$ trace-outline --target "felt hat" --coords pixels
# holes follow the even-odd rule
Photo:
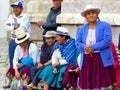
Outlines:
[[[81,14],[84,18],[85,16],[85,15],[88,11],[92,11],[92,10],[97,12],[99,14],[100,13],[100,9],[96,7],[89,4],[85,7],[85,8]]]
[[[47,31],[45,35],[42,35],[47,38],[51,37],[55,37],[56,33],[55,31]]]

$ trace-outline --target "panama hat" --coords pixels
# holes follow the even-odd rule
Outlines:
[[[99,14],[100,13],[100,9],[89,4],[90,5],[87,5],[81,14],[84,18],[86,13],[87,12],[92,10],[95,11]]]
[[[19,2],[12,3],[10,6],[12,7],[17,6],[21,7],[22,9],[23,5],[22,2],[19,1]]]
[[[26,31],[24,27],[19,27],[19,28],[15,30],[15,34],[16,36],[15,41],[18,45],[19,44],[30,38],[30,34],[27,32]]]
[[[63,27],[57,27],[56,34],[62,35],[71,36],[69,34],[69,30],[67,28]]]
[[[56,33],[55,31],[47,31],[45,35],[42,35],[47,38],[51,37],[55,37]]]

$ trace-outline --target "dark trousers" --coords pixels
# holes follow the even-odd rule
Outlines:
[[[31,74],[30,73],[31,76],[32,82],[35,86],[36,85],[38,84],[40,80],[39,75],[43,69],[45,67],[37,68],[37,66],[33,66],[35,67],[32,67],[30,72]]]
[[[14,52],[17,45],[14,41],[10,41],[9,46],[9,60],[10,66],[13,66],[13,62]]]

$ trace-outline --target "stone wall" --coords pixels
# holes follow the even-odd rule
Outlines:
[[[102,21],[106,21],[112,25],[113,39],[113,41],[117,47],[118,43],[118,36],[120,32],[120,8],[119,3],[120,5],[120,0],[69,0],[71,1],[67,0],[63,0],[65,1],[62,4],[62,14],[58,16],[57,21],[58,23],[62,23],[62,24],[70,29],[71,33],[72,36],[75,37],[76,29],[83,24],[87,22],[86,21],[80,14],[84,9],[87,4],[93,4],[95,6],[99,7],[101,10],[101,12],[99,16]]]
[[[101,20],[109,22],[112,26],[113,36],[113,41],[117,47],[118,41],[118,35],[120,32],[120,5],[120,0],[63,0],[62,7],[62,12],[57,18],[57,22],[62,24],[64,26],[70,29],[70,33],[72,37],[75,37],[76,32],[77,28],[86,22],[86,21],[80,14],[81,12],[87,4],[93,4],[95,6],[99,7],[101,10],[101,12],[99,16]],[[32,30],[31,37],[32,40],[42,40],[42,36],[41,36],[42,31],[40,29],[36,24],[36,23],[38,20],[42,20],[45,21],[50,8],[52,5],[52,0],[22,0],[24,4],[24,11],[25,13],[29,13],[32,26]],[[10,2],[17,1],[19,0],[10,0]]]

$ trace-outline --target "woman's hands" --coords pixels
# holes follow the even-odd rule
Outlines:
[[[56,75],[58,73],[57,66],[60,65],[60,62],[57,62],[53,64],[53,71]]]
[[[85,52],[91,55],[92,58],[92,56],[93,50],[91,46],[89,45],[88,44],[85,48]]]
[[[37,68],[43,67],[44,65],[42,63],[38,62],[37,64]]]
[[[44,62],[44,66],[48,66],[50,63],[50,61],[49,61],[45,63]]]
[[[76,73],[78,73],[80,69],[78,66],[75,70]]]
[[[59,61],[53,64],[53,68],[58,67],[56,66],[60,65],[60,62]]]
[[[18,79],[20,79],[20,74],[18,70],[16,68],[15,71],[15,77]]]
[[[22,63],[18,63],[17,66],[18,70],[19,69],[22,67]]]

